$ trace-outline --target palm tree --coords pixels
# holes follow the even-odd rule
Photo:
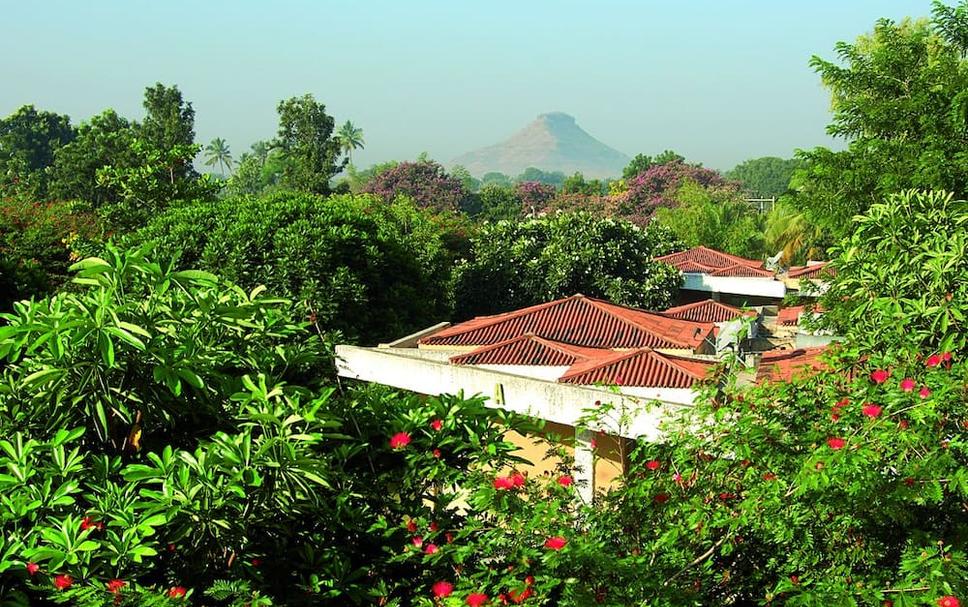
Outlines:
[[[224,176],[226,168],[231,172],[232,166],[232,157],[227,142],[221,138],[215,138],[205,147],[204,151],[206,159],[205,163],[208,167],[218,165]]]
[[[768,215],[766,221],[765,240],[769,250],[774,250],[781,254],[780,262],[785,265],[792,264],[795,260],[815,258],[823,252],[820,242],[822,241],[822,230],[808,219],[803,212],[796,209],[788,203],[782,201],[777,203]]]
[[[362,149],[365,143],[363,137],[363,133],[362,129],[355,126],[351,121],[347,120],[340,128],[337,135],[341,148],[352,164],[352,153],[354,149]]]

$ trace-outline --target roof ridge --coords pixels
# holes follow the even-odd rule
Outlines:
[[[481,321],[473,328],[477,329],[523,316],[527,314],[565,303],[572,300],[581,299],[586,299],[586,295],[576,294],[567,297],[537,304],[523,308],[493,315],[487,316],[478,316],[444,329],[427,337],[436,337],[447,336],[460,333],[461,331],[454,332],[454,330],[468,323],[472,323],[476,321]]]
[[[666,342],[679,345],[692,346],[677,339],[665,336],[642,324],[632,319],[622,317],[607,309],[607,306],[612,306],[639,313],[650,315],[669,320],[698,325],[707,325],[711,324],[681,319],[673,319],[665,316],[661,313],[653,312],[629,306],[625,306],[591,298],[586,298],[591,305],[596,306],[599,310],[616,318],[627,324],[647,333],[657,339]]]
[[[701,380],[705,378],[705,374],[696,372],[676,362],[677,360],[692,361],[702,363],[706,361],[662,353],[650,347],[643,347],[624,352],[618,352],[618,356],[605,357],[586,368],[573,372],[567,371],[559,378],[559,382],[585,375],[609,366],[640,356],[646,356],[655,361],[695,380]]]
[[[558,381],[563,381],[572,377],[583,375],[608,365],[616,363],[633,357],[640,354],[644,351],[653,352],[651,348],[646,347],[624,351],[615,351],[615,356],[610,356],[602,357],[602,360],[595,363],[590,366],[579,371],[567,371],[560,377]]]

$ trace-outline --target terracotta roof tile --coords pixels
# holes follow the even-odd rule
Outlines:
[[[667,309],[661,313],[668,317],[697,322],[726,322],[742,316],[757,316],[757,312],[750,310],[742,310],[713,300],[709,299]]]
[[[449,358],[452,364],[478,365],[482,364],[505,365],[564,366],[570,366],[581,360],[611,355],[612,350],[579,347],[544,339],[532,334],[527,334],[487,346],[483,346],[473,351]]]
[[[589,385],[602,383],[633,387],[687,388],[706,377],[715,364],[710,362],[694,360],[660,353],[648,348],[643,348],[628,352],[618,352],[606,357],[592,358],[576,362],[558,381],[564,383]]]
[[[740,264],[736,264],[728,267],[721,268],[709,273],[712,276],[735,277],[756,278],[761,277],[770,278],[774,278],[774,273],[763,269]]]
[[[780,309],[777,316],[777,321],[780,326],[795,326],[799,324],[799,318],[805,307],[806,306],[800,305],[798,306],[792,306]]]
[[[822,354],[826,351],[826,347],[818,347],[816,348],[805,348],[790,350],[769,351],[764,353],[757,370],[757,381],[789,381],[795,377],[800,377],[812,374],[814,372],[829,368],[821,359]]]
[[[821,263],[804,266],[796,266],[788,268],[787,275],[788,278],[820,278],[824,276],[831,276],[835,275],[835,268],[829,265],[830,262],[823,262]]]
[[[639,348],[644,347],[682,349],[696,349],[712,335],[713,325],[669,318],[663,315],[617,305],[580,295],[570,297],[495,316],[481,317],[447,328],[421,339],[419,344],[449,346],[490,345],[527,334],[566,344],[594,348]]]
[[[684,272],[712,273],[716,271],[737,266],[744,266],[750,268],[762,268],[764,262],[744,258],[705,247],[699,246],[688,250],[655,258],[658,261],[669,263]],[[772,273],[762,270],[768,275],[772,276]]]

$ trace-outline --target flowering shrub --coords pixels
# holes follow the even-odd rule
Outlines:
[[[469,194],[459,179],[449,176],[441,165],[432,161],[419,161],[415,162],[402,162],[375,176],[363,187],[362,192],[375,194],[390,202],[400,195],[410,198],[420,207],[440,211],[455,211],[461,208],[461,204]]]
[[[514,188],[515,193],[526,213],[536,210],[542,210],[555,197],[556,191],[554,186],[535,181],[523,181],[516,184]]]

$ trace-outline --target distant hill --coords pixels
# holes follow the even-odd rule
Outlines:
[[[579,127],[572,116],[559,112],[545,113],[503,142],[467,153],[454,159],[450,164],[465,166],[472,175],[481,176],[489,172],[500,172],[513,177],[519,174],[529,167],[535,167],[545,171],[560,171],[568,175],[580,170],[588,178],[618,177],[629,161],[629,157],[596,139]]]

